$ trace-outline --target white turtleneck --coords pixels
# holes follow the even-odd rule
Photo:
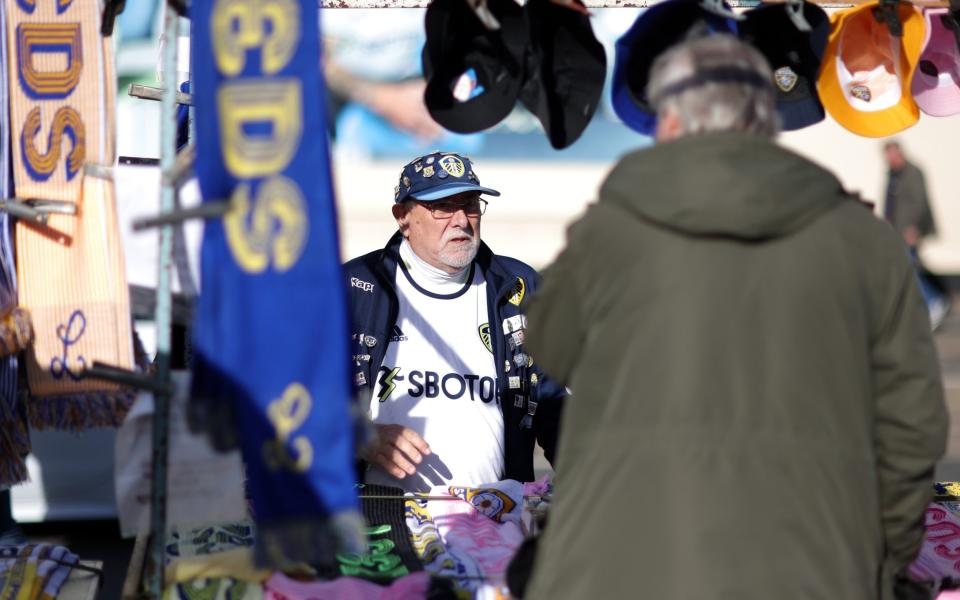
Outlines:
[[[418,284],[432,293],[446,295],[455,293],[462,288],[470,271],[471,264],[453,273],[448,273],[429,264],[417,255],[408,241],[404,239],[399,247],[400,256],[412,277]]]
[[[480,270],[469,266],[455,273],[447,273],[430,265],[417,256],[407,242],[403,241],[400,248],[401,263],[396,270],[395,281],[398,304],[398,315],[374,383],[369,412],[372,421],[379,424],[398,424],[412,429],[422,436],[433,451],[412,475],[398,480],[377,466],[372,466],[364,478],[368,482],[402,487],[406,492],[427,491],[437,485],[473,487],[498,480],[504,475],[503,423],[490,333],[486,283]]]

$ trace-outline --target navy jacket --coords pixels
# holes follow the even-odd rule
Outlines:
[[[497,392],[504,421],[505,478],[528,482],[534,479],[533,454],[535,440],[543,447],[548,460],[554,464],[564,388],[545,377],[536,364],[532,364],[522,344],[517,346],[510,333],[504,331],[504,322],[512,317],[520,318],[523,302],[536,288],[539,282],[538,274],[529,266],[512,258],[494,255],[482,242],[475,261],[487,284],[490,333],[497,374]],[[353,328],[352,345],[358,395],[364,403],[371,395],[400,310],[395,290],[395,278],[402,236],[398,231],[384,248],[346,262]],[[509,377],[520,377],[520,387],[509,387]]]

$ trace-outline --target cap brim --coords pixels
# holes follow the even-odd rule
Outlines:
[[[818,98],[811,96],[798,101],[778,103],[777,108],[779,114],[781,118],[781,129],[784,131],[793,131],[807,127],[823,121],[825,117],[825,111]]]
[[[475,191],[492,196],[500,196],[500,192],[495,190],[474,184],[468,183],[450,182],[452,183],[437,186],[423,192],[409,194],[408,198],[412,198],[422,201],[430,201],[442,199],[457,194],[471,191]]]

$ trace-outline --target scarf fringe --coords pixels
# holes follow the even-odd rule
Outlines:
[[[30,479],[25,460],[18,455],[5,455],[0,458],[0,486],[7,487],[27,482]]]
[[[317,516],[285,519],[281,522],[258,523],[254,549],[254,563],[256,567],[281,570],[293,568],[303,563],[311,565],[335,565],[337,552],[361,552],[366,546],[365,521],[357,511],[344,511],[328,517]]]
[[[113,394],[92,394],[31,398],[27,403],[27,415],[30,426],[37,430],[53,429],[80,432],[90,428],[101,427],[118,427],[123,421],[130,409],[136,396],[136,391],[126,390]]]

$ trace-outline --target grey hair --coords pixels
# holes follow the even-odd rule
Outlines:
[[[684,135],[720,131],[738,131],[774,137],[779,130],[779,119],[775,105],[776,100],[772,71],[767,61],[757,50],[729,34],[714,34],[679,43],[661,54],[652,64],[648,87],[648,96],[658,116],[662,117],[666,110],[672,110],[679,118]],[[663,95],[664,90],[672,85],[701,73],[706,69],[733,68],[758,75],[771,85],[765,86],[733,81],[708,81],[672,94]]]

